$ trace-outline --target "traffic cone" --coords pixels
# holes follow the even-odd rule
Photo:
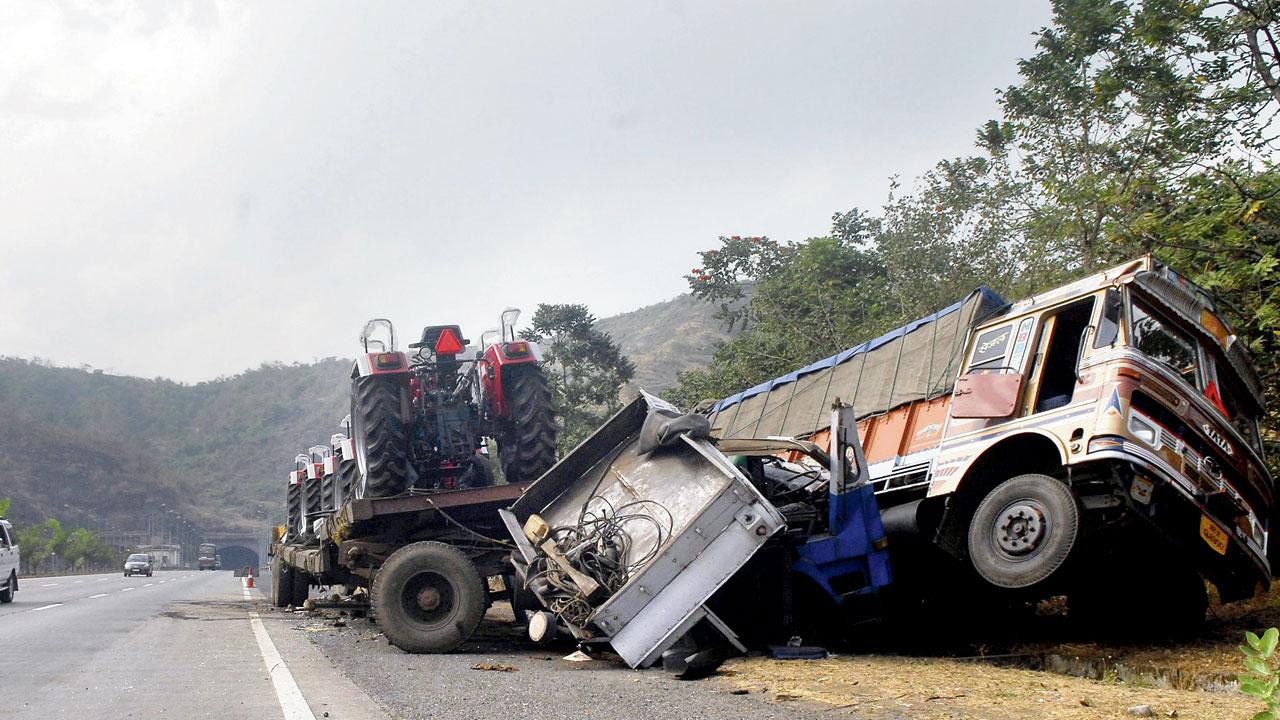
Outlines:
[[[253,570],[251,566],[247,568],[247,573],[246,588],[254,588],[254,581]]]

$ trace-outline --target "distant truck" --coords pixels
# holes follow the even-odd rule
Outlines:
[[[198,570],[217,570],[220,566],[216,545],[212,543],[204,543],[199,546],[198,565]]]
[[[1146,256],[1012,304],[983,287],[961,302],[841,353],[716,402],[707,411],[715,437],[796,438],[827,447],[826,417],[836,398],[852,405],[891,547],[924,544],[963,561],[983,583],[1007,596],[1030,599],[1066,593],[1071,613],[1101,629],[1188,632],[1202,623],[1207,601],[1202,576],[1214,584],[1224,602],[1246,597],[1270,583],[1276,550],[1267,543],[1276,508],[1274,482],[1263,460],[1259,423],[1264,408],[1261,382],[1244,347],[1219,316],[1208,293]],[[895,572],[917,568],[894,560]]]

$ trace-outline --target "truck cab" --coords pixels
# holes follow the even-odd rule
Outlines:
[[[1210,296],[1149,256],[1019,302],[973,329],[928,487],[928,498],[945,498],[946,516],[939,535],[993,584],[1019,589],[1046,580],[1071,555],[1080,557],[1067,571],[1080,584],[1100,585],[1099,578],[1134,582],[1146,567],[1185,577],[1180,589],[1204,596],[1194,572],[1212,580],[1224,601],[1246,597],[1270,580],[1266,530],[1274,501],[1274,484],[1265,464],[1258,425],[1263,405],[1261,384],[1243,346],[1217,314]],[[1033,489],[997,497],[999,508],[983,507],[998,488],[1018,477],[1044,478],[1039,484],[1069,491],[1060,508]],[[1022,573],[1046,553],[1054,560],[1036,573]],[[1202,617],[1204,600],[1199,596],[1191,602]]]

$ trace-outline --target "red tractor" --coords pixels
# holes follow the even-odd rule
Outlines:
[[[364,352],[358,356],[352,374],[351,441],[358,466],[355,497],[389,497],[414,489],[429,490],[493,485],[495,475],[488,459],[486,438],[494,439],[507,483],[531,482],[555,463],[556,431],[548,386],[539,364],[541,354],[537,344],[515,338],[514,325],[519,310],[509,309],[503,313],[500,337],[470,358],[465,358],[467,342],[457,325],[432,325],[424,328],[419,341],[411,344],[412,356],[397,350],[393,325],[386,319],[369,320],[360,336]]]

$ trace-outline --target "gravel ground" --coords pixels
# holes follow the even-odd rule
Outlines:
[[[737,687],[720,678],[697,681],[678,681],[659,669],[631,671],[618,658],[577,663],[560,659],[574,648],[556,652],[533,648],[522,641],[522,633],[502,619],[504,605],[493,608],[474,638],[457,653],[446,655],[410,655],[390,646],[374,625],[365,619],[340,618],[344,626],[334,627],[335,615],[299,613],[283,622],[297,632],[303,632],[354,682],[389,713],[400,718],[537,718],[541,720],[595,718],[736,718],[804,720],[830,717],[824,704],[799,701],[776,703],[758,689],[747,694],[732,694]],[[473,669],[476,665],[515,669]]]

